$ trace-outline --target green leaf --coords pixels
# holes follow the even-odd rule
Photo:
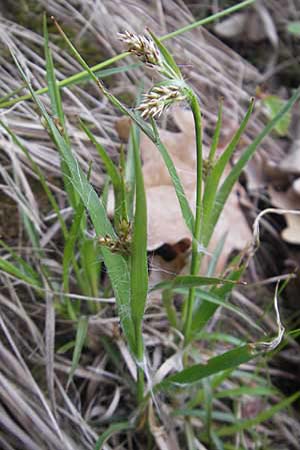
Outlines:
[[[179,203],[181,207],[182,213],[188,227],[193,234],[193,214],[188,202],[181,182],[173,162],[166,148],[161,141],[154,121],[152,121],[153,130],[149,126],[141,117],[121,103],[115,96],[108,92],[92,71],[91,69],[78,52],[61,28],[57,25],[59,31],[75,57],[78,61],[86,70],[104,95],[108,98],[110,102],[124,114],[130,117],[149,138],[154,142],[161,154],[167,167],[174,186]]]
[[[148,28],[147,32],[148,31],[159,50],[163,58],[165,65],[172,70],[175,76],[175,78],[182,79],[182,75],[180,70],[177,65],[172,55],[162,43],[160,39],[150,30]]]
[[[120,179],[120,175],[115,165],[109,155],[104,148],[101,143],[99,143],[93,134],[84,122],[81,121],[80,124],[83,130],[94,145],[105,167],[105,169],[107,173],[110,177],[115,190],[119,190],[121,181]]]
[[[210,217],[212,230],[213,230],[216,224],[233,187],[239,178],[244,168],[255,152],[257,148],[265,138],[285,115],[292,107],[300,97],[300,88],[298,88],[290,99],[285,104],[271,121],[266,126],[262,131],[244,151],[219,189],[215,201],[215,206]],[[207,237],[209,240],[211,234],[210,232]],[[206,246],[208,243],[204,243]]]
[[[195,295],[202,300],[201,307],[203,304],[211,303],[215,305],[214,312],[218,306],[221,306],[228,310],[232,312],[243,319],[247,323],[253,327],[261,332],[263,331],[261,327],[246,314],[241,311],[235,306],[229,303],[228,304],[227,295],[221,297],[212,292],[209,292],[196,288]],[[194,328],[198,319],[199,321],[197,325],[201,330],[203,326],[203,322],[206,318],[206,315],[201,316],[198,309],[196,309],[193,315],[192,329],[194,332]],[[199,309],[203,312],[203,309],[200,307]]]
[[[88,318],[85,316],[81,316],[77,324],[77,329],[75,341],[75,345],[73,353],[72,363],[69,375],[67,384],[67,388],[68,388],[73,378],[75,372],[79,364],[80,359],[83,347],[86,339],[88,328]]]
[[[218,436],[226,436],[235,435],[241,431],[248,430],[253,427],[273,417],[276,413],[290,405],[300,398],[300,392],[296,392],[296,393],[278,403],[272,407],[270,407],[257,415],[257,416],[251,419],[243,420],[237,420],[235,424],[229,426],[225,426],[218,430],[216,432]]]
[[[135,173],[134,154],[134,150],[133,146],[135,145],[140,146],[140,131],[138,127],[132,125],[131,129],[129,141],[127,151],[127,155],[125,171],[126,198],[128,215],[129,221],[131,221],[133,217],[134,211],[134,204],[135,182]]]
[[[70,145],[68,137],[65,126],[65,120],[59,86],[56,78],[52,55],[49,45],[48,32],[46,14],[44,14],[43,19],[43,26],[45,46],[46,70],[46,74],[49,94],[51,103],[51,110],[52,114],[58,122],[60,129],[60,133],[64,135],[65,140],[68,145]],[[64,160],[61,157],[60,162],[61,169],[63,176],[64,186],[69,198],[70,203],[74,208],[78,201],[78,196],[75,189],[69,181],[70,177],[70,172],[68,167]]]
[[[252,100],[245,116],[239,128],[224,151],[215,164],[209,174],[205,183],[205,187],[203,199],[203,230],[202,245],[207,246],[216,224],[211,220],[211,214],[215,209],[216,199],[216,195],[219,183],[226,167],[229,162],[231,157],[237,146],[242,134],[246,127],[250,118],[254,105],[254,101]]]
[[[222,122],[223,103],[223,99],[221,97],[219,104],[218,117],[217,122],[213,136],[209,154],[209,160],[212,164],[213,163],[215,156],[216,151],[219,143],[219,139],[221,130]]]
[[[21,269],[16,266],[8,261],[7,261],[2,258],[0,258],[0,269],[8,274],[13,276],[22,281],[31,285],[35,287],[40,287],[42,286],[41,282],[37,278],[33,277],[28,274],[24,273]]]
[[[206,364],[197,364],[192,366],[166,378],[162,382],[155,386],[155,390],[166,389],[175,386],[182,386],[195,383],[207,377],[225,370],[237,367],[241,364],[245,363],[254,358],[257,354],[253,353],[249,344],[241,347],[236,348],[216,357],[209,359]]]
[[[239,399],[242,395],[257,396],[273,396],[277,394],[277,391],[273,388],[268,387],[264,386],[249,387],[245,386],[245,387],[230,389],[226,389],[215,393],[215,398],[232,398],[239,397]]]
[[[75,212],[72,223],[70,231],[66,242],[64,247],[63,260],[63,288],[64,292],[69,292],[69,286],[70,266],[73,258],[75,258],[75,244],[80,234],[80,226],[85,210],[83,201],[79,201],[77,206],[75,208]],[[73,315],[72,319],[74,320],[77,318]]]
[[[187,25],[161,37],[160,42],[177,36],[195,28],[215,21],[222,17],[242,9],[256,2],[256,0],[244,0],[242,2],[204,18],[198,21],[193,22]],[[104,68],[113,64],[125,58],[130,53],[126,52],[123,52],[96,65],[91,68],[92,72],[96,74],[100,78],[111,76],[112,74],[130,70],[136,65],[134,64],[117,68],[103,70]],[[86,69],[59,82],[59,87],[61,88],[74,85],[91,78],[89,73]],[[0,100],[0,108],[7,108],[21,101],[31,99],[31,94],[29,94],[6,101],[7,95]],[[34,92],[37,95],[41,95],[48,92],[48,88],[44,87]],[[14,95],[14,92],[10,92],[9,96]],[[23,87],[18,88],[23,90]]]
[[[48,32],[47,23],[47,18],[44,12],[43,21],[43,26],[45,46],[46,70],[48,90],[51,102],[51,106],[53,115],[58,117],[62,127],[65,127],[65,122],[60,93],[60,90],[58,86],[55,74],[53,61],[51,52],[49,46]]]
[[[194,216],[186,196],[181,182],[174,164],[171,158],[167,149],[162,142],[159,135],[157,127],[153,119],[152,121],[152,125],[154,133],[154,137],[151,132],[150,135],[146,133],[148,137],[152,140],[158,149],[162,157],[167,168],[174,187],[181,210],[183,217],[188,228],[193,236],[194,230]]]
[[[139,361],[143,359],[142,326],[142,322],[148,290],[148,276],[147,253],[147,207],[143,176],[139,148],[134,138],[134,133],[132,133],[135,168],[135,180],[136,184],[135,201],[135,210],[132,235],[131,256],[131,312],[132,318],[135,328],[135,334],[136,342],[138,346],[136,355]]]
[[[110,222],[107,216],[104,208],[97,194],[89,182],[72,153],[64,138],[60,133],[38,97],[33,90],[25,75],[23,70],[13,53],[12,54],[15,62],[32,96],[45,120],[47,125],[50,130],[55,143],[62,157],[68,166],[71,175],[70,180],[85,206],[88,211],[96,231],[99,236],[104,236],[108,235],[114,239],[116,235]],[[135,347],[134,330],[131,319],[130,306],[130,283],[128,265],[124,258],[119,254],[112,254],[108,249],[103,247],[102,252],[104,259],[112,284],[116,298],[121,324],[132,352]]]
[[[196,333],[203,329],[206,324],[214,314],[218,307],[218,305],[209,301],[204,300],[195,310],[193,314],[192,329],[192,334]],[[216,295],[219,298],[224,300],[225,302],[234,285],[227,284],[219,288],[214,289],[211,293]],[[233,272],[229,275],[228,279],[232,281],[238,281],[243,273],[243,268],[237,270]]]
[[[288,32],[298,37],[300,36],[300,21],[296,21],[292,22],[289,22],[287,26],[287,28]]]
[[[285,104],[285,101],[279,97],[275,95],[268,95],[262,99],[262,103],[266,108],[269,119],[273,119],[275,117]],[[291,121],[292,116],[289,110],[276,124],[273,129],[275,130],[279,136],[286,136],[288,132]]]
[[[2,240],[0,238],[0,246],[4,248],[19,265],[21,268],[20,270],[26,275],[27,275],[31,278],[35,279],[37,281],[41,280],[40,279],[39,273],[35,271],[31,265],[26,262],[23,258],[8,245]],[[3,259],[3,261],[7,261],[5,260]]]
[[[86,237],[82,237],[79,244],[80,256],[82,271],[82,275],[85,281],[85,291],[87,296],[97,297],[99,294],[99,287],[100,253],[100,248],[96,241],[92,239]]]
[[[120,423],[115,423],[110,425],[108,428],[98,439],[93,450],[102,450],[103,447],[106,441],[114,434],[118,432],[125,431],[126,431],[133,428],[133,425],[128,422],[118,422]]]
[[[170,289],[187,288],[191,288],[195,287],[208,285],[231,284],[236,284],[236,281],[226,279],[210,277],[197,276],[193,275],[186,275],[182,276],[178,276],[171,280],[161,282],[155,285],[151,290],[152,291],[160,289]]]
[[[127,218],[123,212],[126,201],[124,197],[124,185],[123,180],[117,168],[103,146],[97,141],[93,134],[85,124],[81,121],[81,126],[84,131],[95,146],[98,153],[105,167],[105,169],[111,180],[113,187],[115,203],[114,213],[114,221],[115,225],[119,224],[123,218]]]

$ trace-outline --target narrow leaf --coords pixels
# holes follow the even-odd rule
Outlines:
[[[135,198],[135,210],[133,227],[131,253],[131,314],[135,329],[136,344],[140,346],[137,350],[137,358],[141,361],[143,356],[141,327],[148,290],[148,277],[147,254],[147,212],[146,197],[141,162],[139,148],[134,138],[134,133],[132,133],[135,168],[136,193]]]
[[[187,288],[191,288],[195,287],[208,285],[231,284],[236,284],[236,281],[226,279],[210,277],[206,277],[191,275],[187,275],[183,276],[178,276],[171,280],[161,282],[154,286],[151,290],[152,291],[160,289],[170,289]]]
[[[287,407],[296,401],[300,398],[300,393],[299,391],[294,394],[287,398],[286,398],[277,404],[267,409],[260,413],[252,419],[242,420],[237,420],[235,424],[229,426],[225,426],[221,428],[216,432],[218,436],[229,436],[233,434],[235,435],[241,431],[248,430],[257,425],[268,420],[274,416],[278,412]]]
[[[16,64],[33,97],[51,132],[53,138],[62,157],[68,166],[71,174],[71,181],[75,189],[80,196],[85,206],[89,213],[97,234],[100,236],[104,236],[108,235],[113,238],[117,237],[107,216],[104,208],[97,194],[89,182],[72,153],[63,136],[61,135],[52,119],[48,114],[40,100],[33,90],[25,75],[23,70],[13,53],[12,55]],[[108,249],[104,248],[102,250],[104,261],[108,271],[116,297],[121,324],[131,349],[135,347],[133,326],[131,321],[130,306],[130,284],[128,266],[123,257],[119,254],[112,254]]]
[[[182,80],[182,75],[172,55],[168,50],[162,43],[160,39],[150,30],[148,28],[147,32],[148,31],[159,50],[167,66],[169,66],[177,77]]]
[[[194,312],[193,316],[192,327],[192,333],[198,332],[203,329],[206,324],[214,314],[218,307],[216,303],[209,302],[204,300]],[[220,298],[226,300],[234,285],[226,284],[219,288],[214,289],[211,293],[216,295]],[[243,268],[235,271],[231,273],[228,279],[232,281],[238,281],[243,273]]]
[[[217,222],[229,195],[234,185],[237,181],[247,163],[253,156],[257,148],[265,138],[292,107],[300,98],[300,88],[298,88],[289,100],[273,119],[266,126],[262,131],[246,149],[242,154],[221,186],[217,194],[214,208],[211,215],[211,222],[213,229]],[[208,234],[207,239],[211,238]]]
[[[101,143],[99,143],[93,134],[84,122],[81,121],[80,124],[83,130],[94,145],[105,167],[105,169],[107,173],[110,177],[113,185],[115,189],[119,189],[120,185],[120,176],[118,171],[115,165],[109,155],[104,148]]]
[[[118,422],[120,423],[115,423],[109,426],[108,428],[98,439],[93,450],[102,450],[103,447],[106,441],[114,434],[118,432],[125,431],[132,428],[132,425],[128,422]]]
[[[241,364],[245,363],[254,358],[257,354],[251,352],[251,348],[248,344],[242,347],[236,348],[216,357],[209,359],[206,364],[197,364],[192,366],[166,378],[162,382],[155,386],[157,390],[169,388],[175,385],[182,385],[191,384],[199,381],[211,375],[218,373],[227,369],[235,368]]]
[[[0,270],[4,271],[4,272],[17,278],[18,279],[35,287],[41,287],[41,282],[37,279],[27,274],[26,274],[16,266],[8,261],[7,261],[2,258],[0,258]]]
[[[72,363],[69,375],[67,384],[67,388],[68,388],[73,378],[75,372],[79,364],[80,359],[83,347],[86,339],[88,328],[88,318],[85,316],[81,316],[77,324],[77,330],[76,334],[74,351],[73,352]]]

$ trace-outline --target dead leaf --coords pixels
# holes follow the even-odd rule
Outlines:
[[[293,183],[292,187],[294,192],[299,196],[300,196],[300,178],[296,179]]]
[[[147,137],[143,136],[141,140],[141,147],[144,164],[143,169],[148,205],[148,250],[154,250],[165,244],[176,245],[176,243],[184,239],[191,239],[191,235],[185,224],[171,179],[163,161],[155,146]],[[195,139],[193,117],[191,111],[178,108],[173,108],[173,118],[181,132],[176,133],[160,129],[160,137],[170,154],[177,170],[192,210],[195,208],[196,159]],[[217,244],[224,234],[228,232],[223,251],[217,266],[217,273],[223,269],[232,250],[243,250],[251,239],[251,232],[239,205],[239,196],[245,194],[241,185],[237,184],[232,192],[216,227],[207,253],[213,252]],[[204,147],[204,159],[208,154],[208,149]],[[178,269],[182,259],[178,253]],[[169,265],[170,272],[174,271],[174,266]],[[164,263],[164,271],[169,270]],[[227,175],[229,167],[223,176]]]
[[[265,39],[268,39],[274,48],[277,48],[279,40],[274,22],[268,10],[263,5],[259,4],[255,9],[251,9],[231,15],[227,18],[215,24],[214,31],[221,37],[229,39],[239,39],[240,41],[253,42],[259,42]]]
[[[281,161],[280,166],[279,166],[282,171],[290,173],[300,174],[300,140],[295,140],[291,152]]]
[[[278,208],[290,210],[300,210],[300,198],[298,193],[294,192],[293,187],[286,192],[276,191],[273,187],[269,187],[269,192],[271,201],[274,206]],[[300,244],[300,214],[286,213],[285,218],[287,223],[287,227],[281,232],[282,239],[291,244]]]
[[[247,14],[242,12],[243,13],[238,13],[230,15],[229,17],[215,24],[214,31],[220,36],[224,38],[234,38],[242,34],[245,29],[247,18]]]
[[[131,120],[130,118],[126,116],[121,116],[123,117],[120,117],[116,120],[115,125],[116,130],[121,141],[126,142],[128,141],[129,137],[131,124]]]

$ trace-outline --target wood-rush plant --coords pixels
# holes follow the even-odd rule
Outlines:
[[[241,259],[237,258],[233,267],[228,267],[226,279],[199,276],[201,261],[227,199],[242,170],[253,155],[258,145],[300,97],[299,89],[275,117],[243,152],[225,179],[221,183],[222,176],[248,122],[253,108],[253,99],[240,126],[223,152],[217,160],[216,153],[221,128],[222,116],[221,107],[207,162],[202,159],[202,132],[200,103],[193,89],[184,79],[174,59],[162,42],[150,30],[145,37],[126,31],[118,36],[127,46],[129,52],[134,54],[145,64],[158,71],[162,78],[161,82],[152,87],[134,111],[129,109],[108,91],[80,55],[56,22],[56,26],[72,52],[90,78],[96,82],[101,92],[123,113],[132,118],[131,143],[132,149],[130,162],[134,167],[134,182],[129,193],[126,188],[124,178],[124,166],[120,171],[86,125],[82,123],[82,128],[97,149],[111,181],[115,197],[115,216],[113,225],[108,218],[104,203],[97,194],[73,153],[64,125],[64,119],[59,86],[55,77],[54,67],[48,42],[46,19],[44,23],[48,86],[51,103],[51,114],[48,113],[39,96],[33,89],[19,61],[15,57],[15,62],[60,154],[64,176],[71,182],[72,192],[70,196],[75,215],[71,231],[65,230],[66,254],[66,265],[72,261],[73,237],[83,225],[84,209],[88,213],[95,229],[117,304],[120,323],[137,369],[136,393],[138,404],[142,410],[158,392],[189,387],[212,376],[215,383],[221,383],[226,374],[259,354],[262,348],[254,343],[240,345],[203,363],[193,356],[193,345],[219,306],[226,305],[230,292],[243,273],[245,268]],[[154,142],[164,161],[171,177],[184,219],[192,235],[192,250],[190,274],[185,276],[177,276],[173,280],[161,283],[151,288],[183,293],[185,299],[178,330],[184,337],[180,354],[184,368],[161,379],[153,384],[153,378],[149,375],[142,330],[148,290],[147,245],[147,208],[141,161],[138,143],[139,131],[143,132]],[[172,159],[160,138],[155,119],[174,103],[185,101],[191,109],[194,120],[197,164],[196,203],[195,216],[192,212]],[[79,359],[87,329],[87,320],[81,317],[78,322],[77,340],[75,346],[72,373]],[[100,449],[111,432],[132,428],[134,420],[116,424],[99,438],[94,450]],[[187,407],[192,408],[203,399],[203,390],[199,389],[198,396],[189,400]],[[34,273],[35,289],[40,292],[41,284],[38,275]],[[12,273],[14,269],[1,261],[0,268]],[[70,315],[74,320],[78,319],[78,313],[69,305]],[[209,430],[202,439],[210,442],[213,432]],[[230,432],[225,426],[220,436]],[[149,385],[147,391],[144,385],[145,377]],[[65,271],[64,288],[68,285]],[[291,396],[289,404],[298,397]],[[75,272],[77,262],[73,260]],[[264,351],[268,347],[264,341]],[[14,276],[21,275],[15,271]]]

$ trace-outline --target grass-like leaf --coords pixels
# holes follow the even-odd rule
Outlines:
[[[234,185],[237,181],[247,163],[251,159],[257,148],[268,134],[269,134],[276,125],[288,112],[299,99],[300,97],[300,88],[298,88],[290,99],[286,103],[282,109],[278,113],[266,126],[262,131],[244,151],[219,189],[215,199],[215,205],[210,216],[210,226],[211,230],[205,237],[204,245],[207,245],[212,233],[229,195]]]
[[[246,345],[241,347],[236,348],[216,357],[210,359],[204,364],[198,364],[194,365],[164,379],[162,382],[155,386],[156,390],[166,389],[171,387],[190,384],[197,382],[207,377],[225,370],[228,369],[234,368],[254,358],[257,354],[253,353],[249,345]]]
[[[161,42],[175,37],[193,29],[209,23],[211,23],[225,16],[247,7],[256,2],[258,0],[245,0],[243,1],[207,17],[191,23],[159,38]],[[116,68],[103,70],[107,67],[123,59],[129,55],[129,52],[124,52],[120,54],[110,58],[92,67],[91,70],[98,78],[104,78],[123,71],[128,71],[134,68],[135,64]],[[60,81],[58,86],[61,88],[78,84],[91,78],[89,71],[84,70],[80,72]],[[0,100],[0,108],[7,108],[21,101],[28,100],[31,98],[31,94],[27,94],[13,99],[7,100],[7,95]],[[34,92],[37,95],[41,95],[48,92],[48,87],[44,87]],[[10,95],[10,96],[14,95],[14,91],[8,95]],[[23,87],[18,88],[23,90]]]
[[[130,117],[149,138],[154,142],[161,154],[171,177],[182,212],[184,218],[188,227],[193,235],[193,215],[187,199],[181,182],[173,162],[166,148],[161,141],[159,135],[157,128],[154,121],[152,121],[152,128],[137,114],[129,109],[113,95],[105,89],[101,82],[97,79],[95,75],[69,39],[58,24],[55,22],[60,33],[78,62],[82,65],[96,83],[103,94],[108,98],[110,102],[124,114]]]
[[[196,325],[199,330],[196,336],[200,335],[201,331],[203,327],[207,322],[207,316],[205,315],[205,311],[209,311],[208,304],[211,303],[212,307],[211,312],[213,309],[214,313],[219,306],[223,307],[241,318],[255,329],[259,330],[261,332],[263,331],[261,327],[246,314],[243,313],[240,309],[233,305],[228,302],[226,294],[222,296],[215,294],[215,293],[198,288],[195,288],[195,295],[201,302],[199,308],[195,308],[195,311],[193,316],[192,327],[193,333]],[[186,295],[187,288],[180,288],[175,291]],[[233,286],[227,283],[228,290],[232,290]],[[203,317],[201,315],[198,311],[204,312]],[[226,286],[226,282],[224,285]]]
[[[160,39],[150,30],[148,28],[148,31],[159,50],[163,58],[164,65],[171,69],[174,74],[176,78],[182,79],[182,77],[181,72],[176,63],[175,60],[172,55],[168,50],[162,43]]]
[[[103,447],[106,441],[114,434],[118,432],[130,430],[130,429],[134,427],[129,423],[131,422],[119,422],[111,425],[108,428],[98,439],[93,450],[102,450]]]
[[[73,220],[69,234],[64,247],[63,260],[63,288],[64,292],[69,292],[69,285],[70,269],[71,263],[75,255],[75,244],[80,234],[80,226],[83,216],[85,210],[83,201],[79,201],[74,214]],[[72,319],[74,320],[77,318],[73,316]]]
[[[17,278],[18,279],[35,287],[41,287],[42,285],[41,281],[38,278],[31,276],[31,274],[26,273],[18,267],[12,263],[2,258],[0,258],[0,270],[4,271],[4,272]]]
[[[208,241],[214,229],[215,223],[212,222],[211,215],[215,208],[215,199],[219,183],[226,166],[229,162],[232,155],[235,150],[242,135],[247,125],[253,110],[254,100],[251,100],[248,110],[239,128],[226,148],[218,160],[213,167],[206,180],[203,201],[203,229],[202,242],[204,246],[208,246]],[[216,134],[218,135],[218,128],[220,124],[220,115],[219,117],[216,130]],[[215,141],[212,145],[212,152],[214,152]]]
[[[44,48],[46,63],[46,75],[48,87],[48,91],[51,103],[51,112],[59,127],[60,131],[64,136],[66,144],[70,145],[69,139],[66,130],[66,126],[65,117],[62,104],[60,89],[56,78],[54,65],[51,51],[49,45],[48,31],[47,24],[46,14],[44,14],[43,19],[44,43]],[[69,181],[70,177],[70,171],[68,166],[61,157],[60,162],[64,182],[64,186],[69,198],[70,203],[74,208],[78,201],[78,195],[72,185]]]
[[[283,409],[286,408],[300,398],[300,392],[298,391],[289,397],[285,398],[280,402],[273,406],[258,414],[253,418],[245,420],[236,421],[235,425],[225,426],[216,431],[217,435],[221,437],[228,436],[239,433],[241,431],[245,430],[250,429],[255,426],[260,424],[271,418],[277,413]]]
[[[131,314],[135,329],[135,334],[137,346],[137,358],[142,362],[143,356],[143,350],[142,333],[141,329],[148,289],[148,277],[147,254],[147,212],[146,197],[141,163],[140,152],[137,143],[133,139],[133,145],[135,168],[135,182],[136,186],[135,199],[135,209],[132,236],[131,255]]]
[[[17,253],[8,245],[2,240],[0,238],[0,246],[2,247],[10,254],[14,261],[18,263],[21,270],[24,274],[37,280],[37,282],[40,278],[40,275],[33,269],[32,265],[28,263]]]
[[[120,188],[120,182],[121,184],[120,175],[115,165],[109,155],[104,148],[101,143],[99,143],[93,134],[85,123],[81,121],[81,126],[83,130],[94,145],[105,167],[105,169],[107,173],[110,177],[113,185],[116,190]]]
[[[88,318],[85,316],[81,316],[77,324],[76,336],[75,341],[75,346],[73,352],[72,363],[68,378],[67,387],[68,389],[68,387],[72,381],[75,372],[78,366],[80,359],[83,347],[86,339],[88,327]]]
[[[52,54],[49,47],[48,31],[46,14],[44,14],[43,19],[43,27],[45,46],[46,70],[47,82],[48,90],[51,102],[52,114],[58,118],[62,127],[66,126],[65,125],[65,120],[62,105],[60,91],[56,78],[55,74],[53,61]]]
[[[104,208],[97,194],[89,182],[72,153],[63,136],[61,135],[54,122],[45,109],[39,98],[33,90],[23,70],[15,56],[13,55],[17,67],[41,113],[44,118],[53,138],[62,157],[68,166],[71,174],[71,182],[81,199],[89,213],[97,234],[100,236],[109,236],[116,239],[116,235],[110,222],[107,216]],[[134,350],[135,346],[134,331],[130,311],[130,283],[128,266],[124,258],[119,254],[112,254],[107,248],[103,248],[102,252],[104,259],[112,284],[116,297],[121,324],[131,349]]]
[[[236,284],[236,281],[226,279],[210,277],[206,277],[193,275],[186,275],[182,276],[178,276],[171,280],[160,282],[150,289],[152,291],[160,289],[167,289],[190,288],[202,286],[226,284]]]
[[[193,314],[192,326],[191,327],[192,334],[198,332],[203,329],[206,324],[210,319],[218,308],[217,304],[212,302],[203,300],[199,306],[195,310]],[[234,285],[226,284],[219,288],[212,289],[212,294],[216,294],[216,296],[225,301],[232,289]],[[244,269],[242,268],[232,272],[228,278],[229,280],[234,281],[238,281],[242,274]]]

